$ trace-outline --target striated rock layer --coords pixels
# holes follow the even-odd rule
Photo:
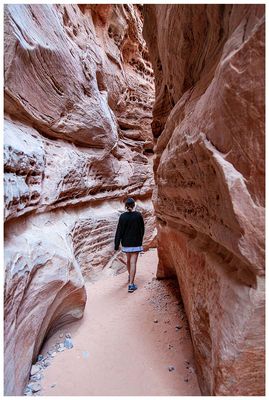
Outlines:
[[[97,279],[104,275],[120,272],[125,266],[121,253],[114,253],[113,242],[118,217],[123,210],[123,200],[128,196],[135,197],[146,222],[145,247],[154,246],[155,230],[151,198],[153,182],[152,163],[151,109],[154,97],[153,75],[142,31],[143,18],[140,6],[122,5],[5,5],[5,64],[5,122],[4,157],[5,177],[5,262],[6,266],[5,295],[5,394],[10,395],[21,395],[32,365],[45,338],[61,325],[82,316],[86,298],[83,279]]]
[[[155,75],[156,99],[153,111],[152,131],[156,140],[155,149],[154,172],[157,186],[154,192],[154,202],[158,224],[158,249],[159,257],[158,276],[163,277],[176,274],[179,281],[190,326],[201,389],[204,395],[264,395],[264,164],[264,25],[264,5],[144,5],[144,31]]]

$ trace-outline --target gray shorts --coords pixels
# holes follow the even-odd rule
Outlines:
[[[135,247],[122,247],[122,252],[126,253],[133,252],[139,252],[143,251],[143,246],[139,246]]]

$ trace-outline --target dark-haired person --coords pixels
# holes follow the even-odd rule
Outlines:
[[[134,210],[135,206],[135,202],[133,198],[128,198],[125,203],[125,207],[127,211],[121,214],[119,219],[117,228],[115,236],[115,250],[118,250],[121,242],[122,250],[127,256],[127,267],[129,275],[129,279],[128,292],[132,292],[138,288],[134,283],[136,272],[136,265],[139,252],[143,251],[142,242],[143,244],[144,228],[144,221],[141,213]]]

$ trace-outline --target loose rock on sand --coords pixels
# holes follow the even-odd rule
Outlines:
[[[77,323],[67,326],[75,346],[69,350],[57,354],[50,367],[45,370],[42,382],[42,395],[49,396],[120,396],[127,395],[133,396],[200,395],[196,375],[192,374],[188,386],[183,380],[186,374],[186,370],[184,362],[187,356],[193,363],[192,344],[184,329],[175,332],[175,326],[179,325],[180,316],[184,313],[183,309],[178,310],[178,287],[176,282],[170,280],[166,281],[154,280],[147,285],[158,261],[156,251],[152,250],[139,257],[136,282],[138,286],[136,296],[128,296],[126,279],[127,273],[122,274],[93,283],[86,284],[88,298],[83,319]],[[52,347],[52,344],[58,340],[59,332],[44,345],[43,354]],[[165,325],[167,318],[167,312],[164,306],[166,302],[169,309],[169,317],[170,325]],[[167,333],[163,336],[162,327],[167,328]],[[57,378],[57,387],[51,387]],[[155,326],[154,320],[159,320]],[[171,372],[167,369],[172,366]]]

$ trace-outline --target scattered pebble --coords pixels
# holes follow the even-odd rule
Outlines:
[[[176,330],[178,330],[182,329],[182,326],[177,325],[176,328]]]
[[[71,338],[71,334],[69,333],[68,333],[64,336],[67,338]]]
[[[164,333],[167,333],[167,330],[164,330]]]
[[[59,343],[56,348],[57,352],[61,352],[65,350],[65,348],[64,343]]]
[[[27,387],[26,388],[24,391],[24,395],[28,396],[32,396],[33,393],[31,389]]]
[[[175,370],[176,369],[172,366],[169,366],[168,369],[170,372]]]
[[[27,388],[30,388],[34,393],[40,391],[41,389],[41,385],[38,383],[36,382],[32,382],[34,383],[29,383],[27,386]]]
[[[168,347],[168,349],[172,349],[173,347],[173,345],[169,344]]]
[[[48,367],[50,364],[51,363],[47,360],[43,361],[43,364],[42,364],[44,368]]]
[[[64,347],[60,347],[56,350],[59,352],[65,351],[64,350],[65,348]]]
[[[73,347],[72,339],[70,338],[66,338],[64,342],[64,347],[68,349],[74,348]]]
[[[64,334],[62,333],[60,333],[59,338],[63,338],[64,336]]]
[[[190,379],[186,378],[185,377],[184,382],[188,382],[189,380]]]
[[[57,385],[55,384],[53,384],[49,387],[53,388]]]
[[[31,371],[31,376],[34,375],[40,371],[41,367],[40,365],[34,364],[33,366],[32,364]]]
[[[154,319],[154,323],[158,323],[158,319]]]
[[[32,376],[31,377],[31,381],[35,382],[39,380],[41,380],[42,376],[40,373],[38,373]]]

